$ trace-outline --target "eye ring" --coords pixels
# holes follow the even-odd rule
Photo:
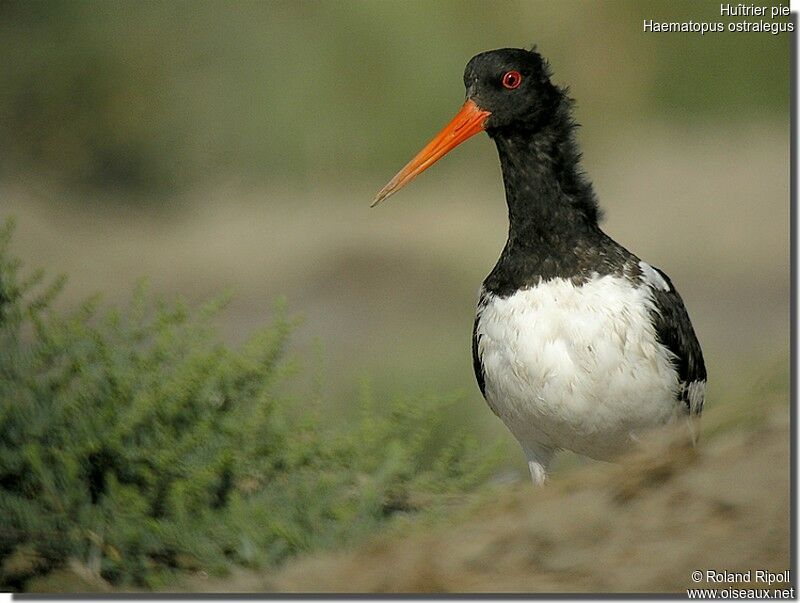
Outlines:
[[[515,89],[519,87],[522,81],[522,76],[519,71],[512,70],[505,73],[502,78],[502,84],[505,88],[510,89]]]

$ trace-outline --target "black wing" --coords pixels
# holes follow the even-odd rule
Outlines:
[[[478,313],[475,319],[473,327],[472,338],[472,348],[473,366],[476,378],[480,390],[485,399],[485,376],[482,362],[479,355],[479,337],[477,333],[477,329],[480,316],[480,307]]]
[[[701,348],[682,300],[668,276],[661,270],[654,268],[668,286],[668,290],[657,286],[652,286],[656,310],[653,315],[656,332],[660,342],[675,355],[675,362],[681,385],[681,399],[686,405],[686,410],[693,414],[700,414],[703,408],[705,385],[707,374]]]

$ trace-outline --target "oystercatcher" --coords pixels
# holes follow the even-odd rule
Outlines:
[[[683,417],[698,417],[703,409],[706,375],[702,351],[681,298],[668,276],[612,240],[598,225],[600,214],[593,188],[579,167],[580,156],[575,142],[571,100],[565,90],[552,83],[549,65],[535,50],[501,49],[475,55],[465,68],[466,102],[450,123],[376,195],[373,205],[387,198],[459,144],[482,130],[497,144],[509,215],[508,239],[500,257],[480,289],[472,341],[474,371],[481,391],[493,412],[503,421],[523,447],[534,484],[545,482],[554,454],[563,448],[598,460],[609,460],[633,446],[646,429]]]

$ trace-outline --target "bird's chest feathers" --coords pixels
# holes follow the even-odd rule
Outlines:
[[[483,368],[487,401],[513,431],[536,430],[539,441],[545,436],[558,446],[566,445],[557,441],[562,431],[587,437],[594,433],[607,432],[609,427],[624,430],[662,422],[675,410],[674,398],[678,382],[669,351],[657,341],[651,318],[653,304],[649,287],[635,286],[623,277],[608,275],[577,284],[567,279],[555,278],[503,298],[484,291],[479,305],[476,332],[478,354]],[[514,433],[520,439],[527,434]]]

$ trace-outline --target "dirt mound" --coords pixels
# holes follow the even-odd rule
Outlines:
[[[332,592],[680,592],[707,584],[691,582],[691,571],[712,569],[734,571],[765,569],[778,572],[789,568],[789,473],[788,412],[785,408],[762,418],[758,425],[725,433],[695,449],[673,436],[660,434],[640,453],[617,465],[578,471],[544,489],[532,491],[530,486],[500,490],[442,525],[414,527],[407,535],[386,535],[349,553],[322,555],[293,562],[276,575],[261,578],[240,576],[226,583],[224,590]]]

